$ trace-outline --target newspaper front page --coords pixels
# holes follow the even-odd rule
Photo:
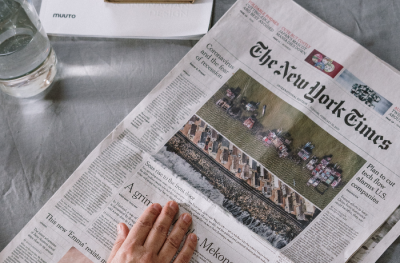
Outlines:
[[[181,211],[193,214],[193,224],[189,232],[197,233],[199,240],[192,262],[346,262],[388,218],[400,204],[397,154],[399,150],[400,107],[398,90],[391,88],[400,84],[399,75],[354,41],[326,25],[290,0],[239,0],[212,29],[120,124],[103,140],[48,202],[0,254],[0,262],[106,262],[116,236],[116,225],[124,221],[130,228],[148,205],[173,199],[181,205]]]

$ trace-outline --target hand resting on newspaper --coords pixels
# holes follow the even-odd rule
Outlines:
[[[188,214],[182,214],[174,226],[170,234],[168,235],[169,228],[172,224],[173,220],[179,209],[178,203],[170,201],[162,208],[160,204],[153,204],[146,209],[134,225],[130,231],[124,223],[118,224],[118,235],[107,263],[169,263],[175,255],[192,221],[192,217]],[[173,263],[189,263],[197,243],[197,238],[195,234],[189,234],[182,248]]]

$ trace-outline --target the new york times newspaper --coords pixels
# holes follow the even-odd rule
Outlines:
[[[217,24],[87,158],[41,210],[0,254],[0,262],[81,262],[105,262],[116,237],[116,225],[123,221],[131,227],[144,209],[154,202],[164,203],[171,198],[181,204],[181,212],[190,212],[194,219],[190,232],[195,232],[200,238],[192,262],[345,262],[362,246],[368,249],[370,236],[377,244],[397,221],[383,224],[400,204],[398,163],[400,120],[399,90],[391,88],[400,84],[400,76],[354,41],[326,25],[290,0],[239,0]],[[384,224],[389,224],[379,237],[375,231]],[[354,262],[363,261],[359,253]]]

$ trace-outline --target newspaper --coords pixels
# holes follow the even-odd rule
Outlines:
[[[400,205],[393,213],[384,223],[384,224],[375,231],[372,235],[359,249],[350,259],[348,262],[351,263],[372,263],[376,262],[385,251],[396,239],[400,234],[400,223],[397,222],[400,220]]]
[[[0,262],[63,262],[83,260],[90,262],[106,262],[116,236],[116,226],[121,221],[131,227],[144,209],[154,202],[163,204],[172,198],[180,204],[182,212],[190,212],[194,219],[190,232],[196,233],[199,239],[192,262],[346,262],[389,217],[400,204],[397,154],[399,150],[400,106],[396,100],[400,91],[392,88],[400,83],[399,75],[354,41],[326,25],[291,0],[239,0],[210,31],[118,126],[102,141],[47,203],[0,254]]]

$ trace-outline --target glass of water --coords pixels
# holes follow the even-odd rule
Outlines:
[[[6,93],[12,96],[23,98],[31,97],[47,89],[53,81],[57,71],[56,67],[57,59],[46,34],[43,28],[33,5],[24,0],[0,0],[0,89]]]

